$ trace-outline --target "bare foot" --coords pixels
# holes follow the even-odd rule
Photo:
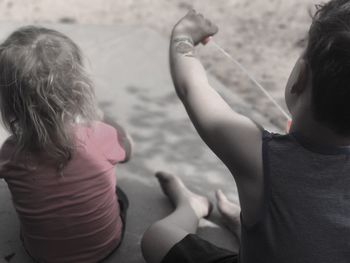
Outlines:
[[[182,205],[190,205],[196,214],[199,219],[205,217],[209,216],[212,209],[212,205],[209,200],[209,199],[204,196],[199,195],[194,193],[188,189],[180,178],[171,174],[163,172],[157,172],[156,176],[165,195],[169,196],[168,197],[175,207]]]
[[[238,237],[240,237],[240,226],[241,228],[240,219],[240,210],[241,212],[240,206],[228,200],[226,196],[221,190],[217,190],[216,193],[217,203],[218,209],[223,218],[225,223],[229,229],[231,231]]]

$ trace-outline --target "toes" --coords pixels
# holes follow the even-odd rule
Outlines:
[[[219,212],[222,214],[227,215],[231,215],[235,214],[240,211],[240,206],[236,204],[233,202],[231,202],[223,192],[223,191],[219,189],[219,190],[216,191],[217,204]]]
[[[159,171],[155,173],[155,175],[159,181],[167,181],[171,180],[174,176],[172,174],[160,171]]]
[[[165,172],[159,171],[158,170],[155,174],[156,177],[158,178],[162,178],[164,176]]]
[[[211,203],[208,199],[208,211],[207,216],[206,214],[204,218],[209,218],[212,212],[214,207],[212,203],[212,201]]]
[[[229,201],[227,197],[223,192],[221,189],[218,189],[216,192],[216,197],[218,202],[220,203],[225,202],[229,202]]]

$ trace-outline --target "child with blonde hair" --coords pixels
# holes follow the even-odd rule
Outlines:
[[[0,108],[3,123],[11,134],[2,147],[0,153],[0,178],[4,178],[11,192],[14,206],[20,220],[20,236],[26,251],[37,262],[97,262],[105,258],[120,245],[125,225],[125,211],[128,205],[126,196],[120,189],[116,190],[115,164],[128,161],[131,151],[130,141],[121,126],[115,128],[99,120],[100,119],[94,93],[94,86],[83,66],[83,59],[79,48],[72,40],[60,32],[42,27],[29,26],[17,29],[0,45]]]

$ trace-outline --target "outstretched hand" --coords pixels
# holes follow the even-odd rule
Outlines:
[[[192,9],[176,24],[173,30],[173,36],[184,36],[189,37],[192,41],[194,45],[201,43],[206,44],[211,36],[215,35],[218,31],[218,27],[209,20],[207,19],[201,14]]]

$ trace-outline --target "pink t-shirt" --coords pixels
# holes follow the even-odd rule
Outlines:
[[[50,166],[42,156],[38,166],[33,168],[33,164],[24,165],[22,161],[12,162],[9,157],[13,150],[13,146],[9,140],[5,142],[0,152],[0,177],[5,179],[11,192],[14,205],[19,216],[24,246],[32,256],[42,262],[76,262],[96,262],[104,258],[116,248],[120,241],[122,228],[119,207],[115,190],[116,184],[115,165],[125,159],[125,152],[119,143],[116,129],[101,122],[96,122],[89,126],[76,126],[76,137],[78,141],[78,147],[73,154],[72,159],[63,170],[63,176],[57,174],[55,167]]]

